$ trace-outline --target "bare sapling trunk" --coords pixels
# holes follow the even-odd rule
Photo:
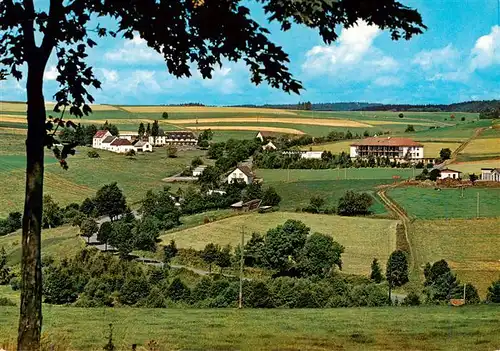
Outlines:
[[[42,296],[41,249],[41,239],[43,192],[44,156],[44,139],[46,134],[45,123],[46,116],[43,92],[43,75],[46,64],[39,64],[31,63],[28,68],[27,88],[28,106],[27,110],[28,128],[26,144],[27,161],[26,166],[26,182],[23,221],[22,225],[21,296],[20,315],[18,333],[18,351],[35,351],[40,349],[40,337],[42,321],[42,312],[41,308]]]

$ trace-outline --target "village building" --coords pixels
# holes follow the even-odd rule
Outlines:
[[[140,140],[133,143],[136,152],[152,152],[153,150],[152,146],[149,142]]]
[[[350,145],[350,157],[355,159],[359,157],[365,159],[371,156],[376,157],[386,157],[393,161],[399,160],[416,161],[424,161],[424,146],[420,143],[408,138],[389,137],[385,138],[374,137],[370,137],[354,143]]]
[[[249,167],[245,166],[240,166],[236,168],[228,175],[227,179],[229,184],[236,182],[242,182],[248,185],[248,184],[252,184],[254,182],[255,176]]]
[[[263,200],[259,199],[255,199],[247,202],[240,201],[231,205],[231,208],[236,211],[241,212],[246,212],[255,210],[259,208]]]
[[[264,131],[259,131],[256,136],[257,139],[261,140],[262,143],[268,139],[272,139],[276,138],[276,133]]]
[[[148,140],[152,145],[156,146],[171,145],[175,145],[180,146],[178,145],[191,146],[196,146],[198,142],[198,139],[195,134],[191,131],[178,131],[164,132],[161,128],[158,136],[149,136]]]
[[[461,176],[462,172],[446,168],[447,169],[444,169],[440,170],[440,174],[438,179],[442,180],[447,179],[461,179]]]
[[[265,151],[272,151],[277,150],[277,148],[272,141],[269,141],[267,144],[262,146],[262,149]]]
[[[197,177],[201,176],[207,167],[206,165],[200,165],[194,169],[192,173],[193,177]]]
[[[110,144],[116,139],[117,139],[117,137],[110,135],[112,136],[108,136],[104,139],[102,141],[100,145],[100,149],[106,150],[110,150],[111,148]]]
[[[109,136],[113,136],[112,135],[108,130],[98,130],[94,136],[93,137],[93,142],[92,146],[95,148],[101,149],[102,141]]]
[[[302,159],[322,159],[322,157],[323,151],[283,151],[282,154],[285,155],[292,156],[297,155]]]
[[[111,142],[109,151],[115,152],[118,153],[126,153],[132,150],[136,151],[135,150],[135,148],[129,140],[125,139],[116,138],[113,142]]]
[[[500,182],[500,168],[481,168],[481,180],[484,181],[489,181]]]

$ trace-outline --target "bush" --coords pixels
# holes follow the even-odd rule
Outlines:
[[[404,116],[404,114],[403,113],[399,113],[398,117],[399,115],[399,118],[403,118]]]
[[[496,303],[500,303],[500,279],[496,281],[492,283],[492,284],[488,289],[487,297],[486,300],[487,302]]]
[[[344,196],[339,199],[338,210],[339,215],[347,216],[364,215],[371,214],[369,209],[373,203],[373,198],[369,194],[365,193],[361,193],[359,194],[352,191],[347,191]]]
[[[17,291],[20,290],[21,284],[20,279],[17,277],[13,277],[10,281],[11,288],[13,291]]]
[[[385,290],[382,287],[375,284],[369,284],[365,285],[358,285],[353,288],[350,295],[351,306],[359,307],[364,306],[373,307],[384,306],[388,304],[388,297]]]
[[[406,132],[415,132],[415,129],[413,125],[408,125],[405,131]]]
[[[125,154],[125,156],[130,157],[136,156],[136,154],[135,150],[132,149],[128,151]]]
[[[143,277],[134,277],[126,280],[120,290],[120,302],[127,305],[134,305],[140,300],[148,296],[150,291],[150,287],[146,277],[142,276]]]
[[[167,149],[167,156],[170,158],[176,158],[177,156],[177,151],[178,151],[176,147],[172,146],[169,146]]]
[[[181,278],[176,277],[167,289],[167,295],[171,300],[175,302],[180,301],[186,301],[190,298],[191,292],[189,288],[179,279]]]
[[[94,150],[91,150],[87,152],[87,156],[90,158],[99,158],[100,156],[98,152]]]
[[[403,300],[402,304],[404,305],[402,306],[419,306],[421,302],[419,296],[414,292],[410,292]]]
[[[16,303],[12,301],[5,297],[0,297],[0,306],[16,306]]]

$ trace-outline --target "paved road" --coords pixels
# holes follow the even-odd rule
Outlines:
[[[97,240],[97,233],[94,233],[88,240],[84,240],[86,244],[96,248],[101,251],[117,251],[117,249],[111,245],[107,245],[103,244]],[[106,222],[110,222],[112,220],[107,216],[103,216],[99,218],[96,221],[99,227],[104,223]],[[138,213],[135,209],[132,213],[135,217],[137,219],[141,219],[142,215]]]

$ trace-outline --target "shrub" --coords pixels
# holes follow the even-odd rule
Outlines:
[[[183,283],[179,277],[176,277],[167,289],[167,295],[171,300],[176,302],[179,301],[187,301],[190,297],[191,292],[189,288]]]
[[[130,157],[136,156],[136,151],[132,149],[128,151],[125,154],[125,156]]]
[[[87,152],[87,156],[90,158],[99,158],[100,156],[98,152],[94,150],[91,150]]]
[[[362,306],[374,307],[383,306],[388,304],[388,297],[384,289],[380,286],[373,284],[369,284],[365,285],[358,285],[353,288],[350,295],[351,306],[361,307]]]
[[[500,279],[498,280],[493,282],[491,286],[488,289],[486,301],[489,302],[496,303],[500,303]]]
[[[399,113],[398,117],[399,115],[399,118],[403,118],[404,116],[404,114],[403,113]]]
[[[16,306],[16,303],[12,301],[5,297],[0,297],[0,306]]]
[[[421,302],[420,301],[419,295],[418,295],[414,292],[410,292],[403,300],[402,304],[405,306],[416,306],[420,305]]]
[[[415,129],[413,125],[408,125],[405,131],[406,132],[415,132]]]
[[[369,209],[373,203],[373,198],[369,194],[365,193],[361,193],[359,194],[352,191],[347,191],[344,196],[339,199],[338,210],[338,214],[345,216],[366,215],[370,213]]]
[[[120,289],[120,294],[119,298],[121,303],[128,305],[134,305],[140,300],[148,296],[150,291],[150,287],[146,277],[143,276],[139,277],[134,277],[126,280]]]
[[[176,158],[177,156],[177,151],[178,151],[176,147],[172,146],[169,146],[167,149],[167,156],[170,158]]]
[[[20,279],[18,277],[14,277],[10,280],[10,284],[13,291],[16,291],[20,290],[21,284]]]

